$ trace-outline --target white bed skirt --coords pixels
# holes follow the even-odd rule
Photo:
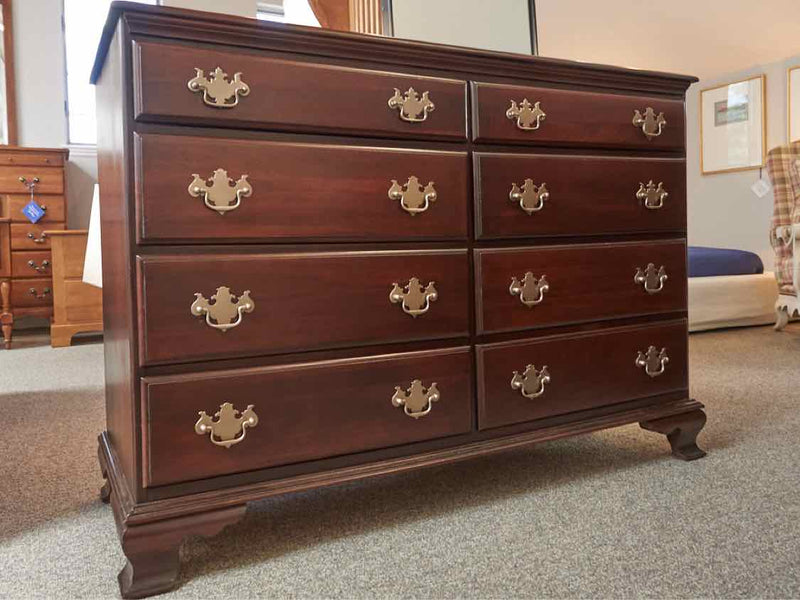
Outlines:
[[[688,299],[689,331],[699,331],[718,328],[771,324],[775,323],[775,303],[778,297],[778,286],[773,272],[766,272],[762,274],[689,278]]]

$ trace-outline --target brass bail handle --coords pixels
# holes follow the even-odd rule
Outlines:
[[[211,442],[217,446],[229,448],[243,441],[246,436],[247,428],[254,428],[258,423],[258,417],[254,410],[254,405],[247,405],[246,409],[241,412],[234,408],[233,404],[226,402],[220,405],[220,409],[215,413],[213,418],[204,411],[198,412],[199,418],[195,425],[195,431],[199,436],[208,434]]]
[[[520,392],[523,397],[530,399],[538,398],[545,393],[545,386],[550,383],[551,379],[547,365],[545,365],[539,370],[532,364],[527,364],[522,376],[518,371],[513,371],[511,382],[511,388]]]
[[[425,388],[421,380],[416,379],[411,382],[411,386],[403,390],[400,386],[396,386],[391,401],[392,406],[397,407],[403,407],[404,413],[411,418],[418,419],[427,415],[431,412],[433,403],[440,399],[440,394],[436,382],[431,383],[429,387]]]
[[[646,374],[652,378],[656,377],[664,373],[666,366],[670,361],[666,348],[657,349],[656,347],[651,345],[646,352],[638,351],[635,361],[635,365],[640,368],[644,368]]]

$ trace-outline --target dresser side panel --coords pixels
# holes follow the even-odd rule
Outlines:
[[[129,138],[126,121],[129,109],[127,103],[128,61],[126,57],[124,22],[120,21],[102,75],[97,82],[98,148],[98,175],[100,187],[101,229],[103,264],[103,304],[107,431],[131,491],[138,489],[138,458],[135,422],[136,417],[135,360],[135,305],[133,299],[130,256],[129,163]]]

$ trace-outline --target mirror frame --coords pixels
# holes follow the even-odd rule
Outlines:
[[[14,57],[13,18],[12,0],[0,0],[0,8],[2,8],[3,26],[4,26],[3,37],[3,43],[5,51],[5,74],[7,114],[7,130],[8,138],[7,145],[13,146],[17,145],[16,95]]]

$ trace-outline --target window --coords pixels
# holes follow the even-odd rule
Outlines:
[[[70,144],[96,144],[95,88],[89,82],[90,73],[111,0],[64,0],[64,15],[63,22],[66,58],[68,138]],[[136,0],[146,4],[155,4],[156,0]]]
[[[257,18],[260,20],[265,20],[279,22],[285,22],[284,0],[270,0],[268,1],[261,1],[257,3]]]

